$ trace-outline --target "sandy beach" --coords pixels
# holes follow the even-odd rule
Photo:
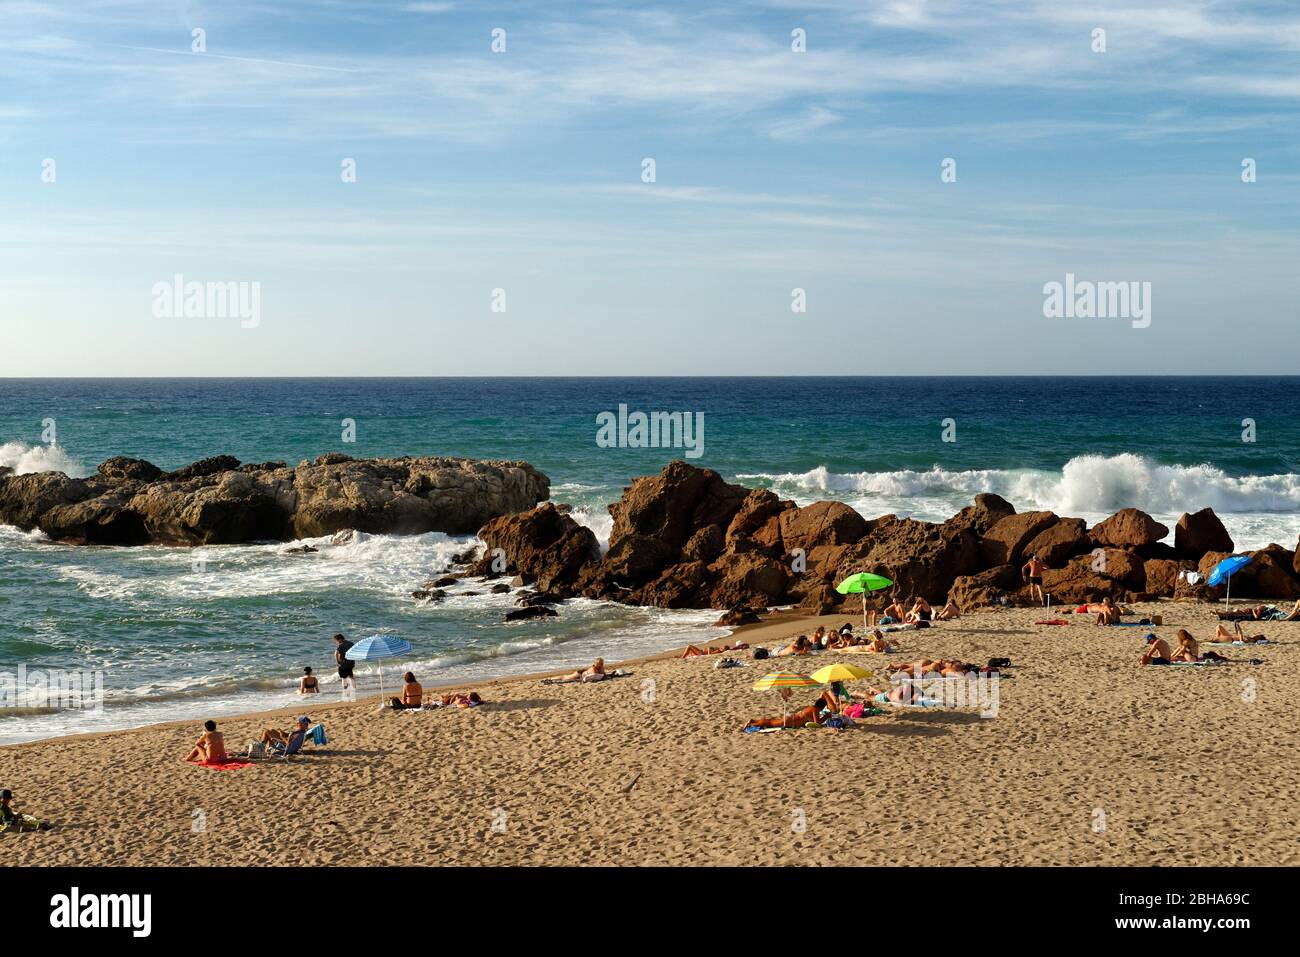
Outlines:
[[[548,685],[533,676],[477,685],[489,704],[479,709],[380,714],[373,702],[312,701],[300,708],[326,723],[331,745],[291,761],[219,773],[180,762],[200,730],[190,722],[0,748],[0,782],[18,791],[20,805],[59,824],[53,833],[0,836],[0,860],[7,865],[733,864],[1232,865],[1296,864],[1299,795],[1300,623],[1258,623],[1271,645],[1218,650],[1243,663],[1204,668],[1138,667],[1144,628],[1098,628],[1080,615],[1067,626],[1035,626],[1039,609],[982,611],[928,630],[897,635],[904,652],[894,656],[820,654],[717,671],[714,658],[642,660],[625,665],[631,676],[591,685]],[[774,669],[810,671],[838,660],[874,667],[920,655],[1013,661],[1000,685],[997,716],[928,708],[863,719],[855,729],[740,734],[745,719],[780,712],[775,695],[752,692],[753,680]],[[1164,614],[1163,638],[1183,625],[1204,641],[1214,632],[1211,605],[1163,602],[1134,607],[1138,615]],[[846,618],[780,618],[738,631],[736,640],[765,644]],[[267,724],[288,727],[295,710],[221,721],[229,748],[241,746]]]

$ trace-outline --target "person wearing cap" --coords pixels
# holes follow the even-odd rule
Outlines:
[[[15,811],[11,805],[15,794],[10,788],[0,790],[0,833],[14,829],[17,833],[29,830],[51,830],[51,825],[32,816]]]
[[[296,732],[292,730],[283,732],[273,728],[268,728],[263,730],[260,741],[264,746],[271,747],[279,745],[287,746],[290,738]],[[296,720],[296,731],[306,733],[311,722],[307,715],[299,715]]]

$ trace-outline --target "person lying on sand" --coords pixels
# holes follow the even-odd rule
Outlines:
[[[1268,643],[1267,637],[1261,633],[1250,637],[1246,635],[1240,621],[1233,621],[1233,627],[1230,631],[1221,621],[1216,628],[1215,640],[1220,642],[1250,644],[1257,643]]]
[[[888,643],[885,637],[879,630],[874,630],[869,640],[860,644],[840,649],[852,653],[891,653],[896,649]]]
[[[319,693],[319,680],[314,676],[311,666],[306,666],[303,675],[300,679],[298,690],[298,694],[310,694]]]
[[[749,649],[747,643],[741,642],[734,645],[726,645],[714,647],[706,645],[702,647],[692,644],[687,646],[681,657],[684,658],[692,658],[717,654],[729,651],[737,651]]]
[[[606,676],[604,658],[597,658],[588,669],[575,671],[558,678],[550,679],[550,683],[566,683],[583,682],[590,683],[605,680]]]
[[[1175,636],[1179,644],[1169,656],[1169,662],[1196,662],[1206,660],[1230,661],[1228,658],[1212,651],[1208,651],[1201,655],[1199,648],[1199,642],[1185,629],[1180,629]]]
[[[1110,597],[1106,596],[1097,610],[1096,625],[1115,625],[1120,623],[1122,618],[1122,612],[1112,601]],[[1088,608],[1092,609],[1091,604]]]
[[[288,745],[290,739],[295,731],[283,731],[273,728],[267,728],[262,731],[259,743],[268,748]],[[310,723],[308,716],[302,715],[297,718],[296,725],[298,731],[306,732]]]
[[[956,677],[980,671],[980,666],[955,660],[935,659],[922,658],[916,661],[904,664],[887,666],[886,671],[891,674],[905,672],[915,676],[938,675],[945,677]]]
[[[217,731],[217,726],[214,720],[209,720],[204,723],[204,732],[197,741],[193,749],[185,759],[186,762],[204,764],[219,763],[227,760],[223,735]]]
[[[806,635],[800,635],[786,646],[782,647],[771,653],[771,657],[780,657],[793,655],[802,656],[807,655],[811,649],[811,643]]]
[[[935,620],[940,621],[944,621],[956,619],[960,617],[960,611],[958,606],[954,600],[949,598],[947,602],[937,615],[935,616]]]
[[[480,695],[475,691],[471,691],[467,694],[454,693],[445,695],[440,699],[440,707],[448,707],[471,708],[481,706],[484,702]]]
[[[823,692],[815,702],[807,707],[787,715],[768,718],[752,719],[743,726],[742,731],[752,727],[761,728],[801,728],[810,723],[823,724],[828,716],[840,712],[840,703],[838,698],[832,691],[828,690]],[[787,700],[790,696],[790,689],[784,688],[779,690],[782,697]]]
[[[416,680],[414,674],[408,671],[403,676],[404,685],[401,697],[394,697],[390,699],[390,705],[393,710],[416,709],[422,707],[423,695],[423,688]]]
[[[1140,665],[1169,665],[1171,652],[1167,642],[1153,633],[1146,636],[1147,647],[1140,660]]]
[[[17,811],[12,805],[14,794],[12,790],[7,788],[0,791],[0,833],[12,830],[19,833],[26,831],[47,831],[52,829],[52,825],[31,815]]]
[[[893,686],[886,692],[874,687],[868,688],[863,697],[868,701],[876,701],[883,696],[886,701],[900,705],[909,705],[920,701],[923,697],[920,687],[910,682],[902,682]]]

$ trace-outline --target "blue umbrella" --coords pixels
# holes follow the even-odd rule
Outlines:
[[[1231,576],[1252,561],[1252,557],[1248,555],[1235,555],[1224,559],[1215,566],[1207,580],[1208,585],[1215,586],[1226,583],[1228,587],[1225,596],[1225,604],[1227,603],[1230,592],[1230,580]]]
[[[400,636],[389,634],[374,634],[355,643],[345,654],[346,658],[356,661],[377,661],[406,654],[412,651],[412,645]],[[381,693],[381,709],[383,704],[382,665],[378,665]]]

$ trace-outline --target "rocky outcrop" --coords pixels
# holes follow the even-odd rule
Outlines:
[[[1119,547],[1136,547],[1156,543],[1168,535],[1168,528],[1152,519],[1146,512],[1133,508],[1124,508],[1092,528],[1092,537],[1099,545]]]
[[[1000,520],[1017,513],[1015,507],[1001,497],[993,493],[978,493],[975,497],[974,504],[964,508],[945,523],[954,528],[960,528],[981,536]]]
[[[573,519],[565,510],[552,503],[546,503],[525,512],[493,519],[478,531],[486,547],[486,554],[476,571],[494,578],[497,573],[513,572],[530,582],[536,582],[540,592],[563,591],[586,566],[599,558],[599,544],[593,532]],[[504,554],[505,568],[493,567],[497,554]]]
[[[1213,510],[1207,507],[1194,513],[1184,513],[1176,523],[1174,547],[1180,558],[1198,558],[1207,551],[1232,552],[1235,547],[1232,539]]]
[[[116,457],[105,461],[93,476],[78,480],[57,472],[0,476],[0,523],[41,530],[54,540],[73,544],[132,545],[150,543],[183,545],[234,544],[332,535],[346,529],[375,533],[411,534],[433,531],[462,534],[475,531],[492,518],[530,508],[549,495],[549,479],[526,463],[478,461],[444,457],[357,459],[335,453],[292,467],[276,462],[244,466],[231,456],[215,456],[166,474],[144,460]]]

